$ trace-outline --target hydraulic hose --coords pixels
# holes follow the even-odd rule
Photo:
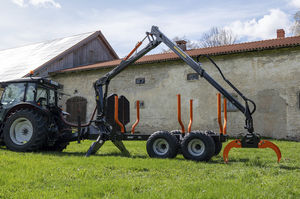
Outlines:
[[[210,56],[206,55],[198,55],[196,59],[197,59],[198,64],[199,62],[199,57],[204,57],[208,59],[217,69],[225,82],[233,89],[237,92],[236,93],[241,96],[246,103],[247,106],[248,102],[247,104],[248,100],[253,106],[253,108],[250,112],[250,116],[251,115],[256,111],[256,105],[254,101],[249,99],[250,98],[245,97],[233,84],[227,79],[225,77],[222,71],[219,67]]]

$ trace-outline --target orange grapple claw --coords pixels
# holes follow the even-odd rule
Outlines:
[[[279,148],[273,143],[269,141],[265,140],[261,140],[258,145],[258,148],[270,148],[274,150],[276,154],[278,159],[278,163],[280,162],[281,158],[281,152]]]
[[[232,148],[240,148],[242,147],[241,142],[239,139],[235,139],[237,140],[232,141],[226,145],[225,149],[224,147],[223,156],[224,162],[227,163],[228,161],[228,156],[229,152],[231,149]]]

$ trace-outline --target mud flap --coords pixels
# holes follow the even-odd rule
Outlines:
[[[121,152],[124,156],[129,157],[130,157],[130,153],[129,152],[126,148],[122,141],[118,140],[112,140],[112,142]]]

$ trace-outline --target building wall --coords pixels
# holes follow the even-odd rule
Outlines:
[[[187,128],[189,117],[189,99],[194,99],[194,122],[191,130],[205,130],[210,129],[218,132],[217,115],[217,91],[207,82],[203,79],[188,81],[187,74],[195,72],[190,67],[181,61],[168,61],[159,63],[136,65],[131,66],[110,82],[110,92],[126,96],[131,103],[131,121],[127,128],[129,130],[136,117],[136,110],[134,104],[135,100],[140,100],[144,101],[144,107],[140,109],[141,118],[140,123],[136,128],[137,131],[148,133],[152,133],[158,130],[170,130],[179,129],[180,127],[177,121],[177,99],[176,94],[181,94],[182,110],[182,116],[183,122]],[[257,106],[257,110],[254,115],[254,124],[255,132],[259,133],[263,136],[295,140],[300,140],[300,113],[299,104],[300,78],[300,64],[298,61],[300,57],[300,47],[282,49],[217,56],[212,57],[221,68],[226,77],[249,98],[254,100]],[[88,102],[88,110],[87,117],[89,118],[95,105],[93,82],[112,69],[101,69],[88,71],[57,74],[52,78],[65,86],[63,91],[68,93],[72,96],[82,96],[86,98]],[[228,112],[228,135],[235,136],[244,132],[244,115],[236,110],[235,112]],[[232,94],[233,90],[227,86],[213,65],[202,59],[203,67],[212,77],[223,85]],[[145,77],[145,84],[139,85],[135,84],[135,78]],[[61,103],[65,107],[66,96]],[[237,97],[240,102],[242,97]]]
[[[38,76],[47,76],[49,72],[51,72],[80,66],[85,65],[108,61],[115,59],[108,50],[106,46],[97,38],[94,39],[79,47],[74,49],[71,53],[69,53],[62,57],[50,63],[41,69],[39,70],[39,74],[36,75]]]

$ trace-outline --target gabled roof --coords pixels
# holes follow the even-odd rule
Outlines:
[[[5,81],[13,79],[20,78],[28,74],[32,70],[39,70],[45,65],[54,60],[58,59],[63,56],[71,52],[75,48],[97,37],[102,40],[114,58],[119,58],[115,52],[106,40],[100,31],[95,32],[90,32],[64,38],[57,39],[50,41],[38,43],[16,48],[3,50],[0,51],[0,81]]]
[[[278,39],[264,40],[260,41],[243,43],[213,47],[195,49],[184,51],[188,54],[193,57],[203,54],[210,55],[222,55],[238,53],[264,50],[282,48],[287,47],[300,46],[300,36],[294,36],[296,37],[276,38]],[[143,57],[136,61],[135,64],[153,63],[158,62],[162,62],[172,60],[176,60],[180,59],[175,53],[171,52],[167,53],[148,55]],[[59,73],[72,72],[80,71],[97,69],[102,68],[112,67],[116,66],[120,64],[121,60],[116,60],[99,63],[70,69],[67,69],[60,71],[55,72],[51,74]]]

